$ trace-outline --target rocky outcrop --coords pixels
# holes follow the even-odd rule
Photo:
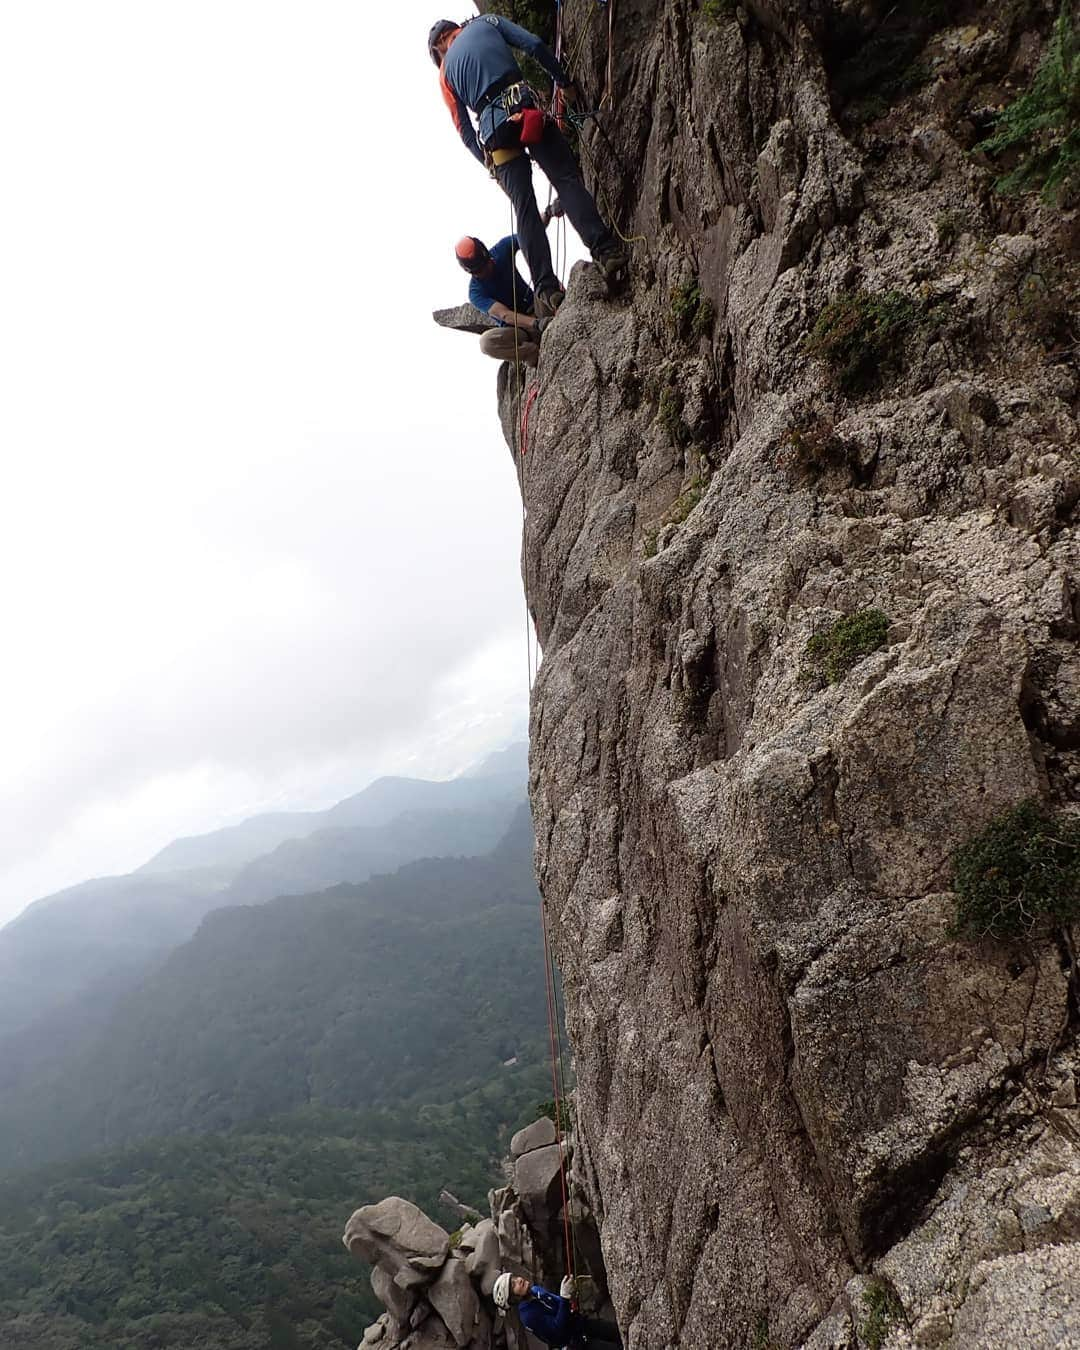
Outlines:
[[[458,306],[433,311],[432,317],[437,325],[454,330],[477,335],[496,325],[487,315],[470,304],[466,303]]]
[[[389,1350],[527,1350],[531,1344],[515,1317],[503,1317],[495,1308],[491,1296],[496,1277],[504,1269],[529,1276],[533,1282],[557,1289],[568,1265],[564,1232],[569,1232],[584,1310],[611,1315],[599,1239],[592,1212],[580,1193],[581,1180],[569,1166],[565,1198],[559,1158],[572,1155],[569,1140],[559,1139],[553,1122],[545,1117],[513,1135],[507,1185],[489,1193],[491,1216],[462,1226],[452,1238],[412,1203],[394,1196],[355,1211],[346,1227],[343,1243],[354,1256],[371,1266],[371,1287],[387,1311],[365,1332],[364,1344]]]
[[[940,6],[750,0],[740,7],[636,0],[615,10],[614,115],[584,138],[583,162],[634,248],[633,287],[614,299],[583,265],[543,343],[524,469],[527,592],[544,652],[532,706],[532,794],[539,874],[563,977],[578,1077],[581,1173],[593,1202],[618,1316],[631,1347],[998,1345],[1011,1316],[1025,1347],[1073,1344],[1080,1222],[1076,944],[1066,928],[999,943],[954,932],[953,854],[1004,810],[1031,796],[1066,810],[1080,798],[1080,606],[1076,220],[1065,211],[994,195],[989,167],[970,152],[990,109],[1032,75],[1051,10],[1041,4]],[[842,619],[880,624],[877,638],[848,665],[819,657]],[[607,32],[600,23],[574,37],[586,86],[603,87]],[[866,80],[898,11],[913,66]],[[499,409],[513,445],[518,389],[503,374]]]

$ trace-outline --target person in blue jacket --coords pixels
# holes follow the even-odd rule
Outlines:
[[[549,320],[535,317],[533,313],[533,293],[516,269],[514,256],[519,247],[517,235],[508,235],[489,248],[475,236],[465,236],[456,244],[455,253],[459,265],[471,276],[467,298],[473,306],[493,319],[496,326],[480,335],[480,348],[483,353],[499,360],[519,361],[531,367],[538,365],[540,336]]]
[[[577,89],[545,43],[527,30],[500,15],[486,14],[461,22],[438,20],[429,33],[428,50],[440,72],[440,87],[462,141],[482,164],[490,156],[496,179],[513,204],[522,248],[531,274],[539,317],[552,315],[564,296],[552,265],[550,249],[533,190],[531,158],[536,160],[557,190],[568,217],[604,274],[612,276],[626,265],[626,256],[598,211],[567,142],[553,121],[544,118],[511,50],[522,50],[536,59],[571,103],[578,99]],[[473,127],[470,112],[477,115],[477,128]]]
[[[622,1350],[622,1345],[617,1326],[610,1321],[589,1318],[574,1310],[570,1301],[574,1282],[569,1275],[563,1280],[559,1296],[536,1285],[531,1285],[526,1277],[503,1272],[496,1279],[493,1289],[493,1299],[497,1307],[504,1311],[515,1305],[521,1325],[549,1347],[570,1347],[574,1350]]]

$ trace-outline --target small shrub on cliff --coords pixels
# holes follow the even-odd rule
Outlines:
[[[657,415],[657,419],[676,446],[683,446],[689,443],[691,434],[682,417],[683,398],[676,385],[668,384],[660,391]]]
[[[781,441],[783,467],[807,477],[815,478],[829,468],[848,466],[851,459],[851,447],[837,432],[831,419],[818,411],[808,410],[798,416],[787,429]]]
[[[888,624],[887,616],[877,609],[867,609],[842,618],[822,632],[814,635],[807,644],[806,653],[813,666],[822,672],[830,684],[838,683],[858,662],[886,643]]]
[[[1018,156],[1015,167],[996,181],[996,188],[1005,195],[1041,188],[1044,200],[1070,203],[1080,196],[1080,42],[1073,0],[1064,0],[1042,61],[1030,88],[1000,113],[993,134],[975,147],[993,156],[1012,151]]]
[[[812,331],[804,341],[804,349],[812,356],[822,360],[829,368],[838,387],[845,393],[851,395],[866,391],[877,383],[885,371],[897,363],[906,340],[917,327],[921,313],[920,305],[901,292],[891,291],[875,294],[860,290],[843,293],[822,309]]]
[[[752,1338],[749,1343],[749,1350],[779,1350],[778,1342],[774,1340],[770,1334],[768,1316],[767,1312],[760,1312],[755,1321]]]
[[[903,1305],[895,1290],[883,1280],[871,1280],[862,1295],[863,1315],[858,1332],[869,1350],[880,1350],[892,1326],[904,1317]]]
[[[711,333],[715,321],[716,311],[713,302],[702,293],[699,281],[690,278],[676,286],[671,293],[670,310],[671,323],[677,335],[684,341],[706,337]]]
[[[950,249],[965,229],[965,219],[959,211],[950,210],[939,214],[935,220],[935,225],[938,241],[943,248]]]
[[[954,854],[952,886],[957,898],[956,930],[999,939],[1026,936],[1041,930],[1080,919],[1080,817],[1062,812],[1052,813],[1033,800],[1027,800],[999,817]]]
[[[703,0],[702,11],[705,17],[718,24],[734,18],[736,10],[736,0]]]

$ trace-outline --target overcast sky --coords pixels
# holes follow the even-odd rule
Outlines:
[[[4,656],[0,662],[0,923],[38,896],[88,877],[133,869],[173,837],[213,829],[269,807],[324,807],[386,771],[443,777],[525,730],[526,639],[518,560],[521,506],[494,409],[495,364],[479,355],[475,338],[436,329],[429,311],[465,298],[451,246],[463,232],[493,240],[510,230],[508,202],[456,139],[424,47],[428,28],[444,11],[412,0],[381,6],[361,0],[35,0],[0,8],[0,439],[4,469],[0,508]]]

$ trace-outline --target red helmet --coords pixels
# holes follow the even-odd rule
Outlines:
[[[436,67],[441,67],[442,57],[437,46],[438,41],[447,33],[459,29],[461,25],[453,21],[444,19],[436,22],[430,30],[428,40],[428,51]]]
[[[455,247],[455,254],[458,262],[465,271],[474,276],[483,269],[491,259],[490,252],[481,240],[472,236],[466,236],[459,240]]]

